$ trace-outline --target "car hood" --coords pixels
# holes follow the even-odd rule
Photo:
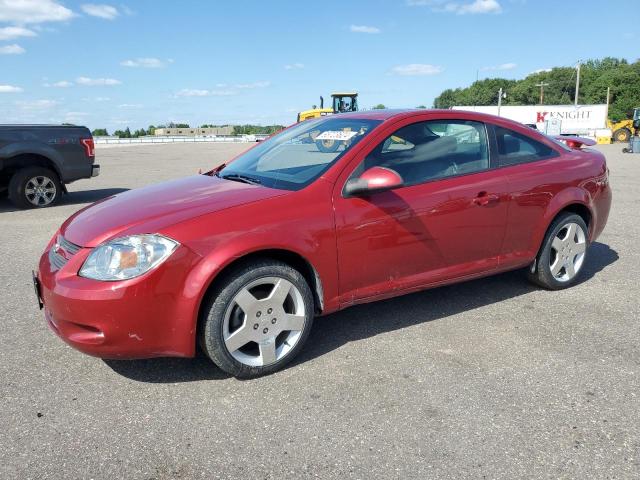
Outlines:
[[[61,228],[61,233],[68,241],[83,247],[94,247],[108,239],[124,235],[143,233],[160,233],[163,228],[202,215],[269,198],[286,194],[287,191],[274,189],[221,179],[215,176],[197,175],[129,191],[104,199],[81,210],[68,219]]]

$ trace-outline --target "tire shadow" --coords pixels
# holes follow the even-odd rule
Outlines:
[[[46,208],[55,208],[59,206],[89,204],[129,190],[126,188],[105,188],[103,189],[98,189],[69,192],[63,195],[61,199],[54,205]],[[6,196],[0,198],[0,213],[25,211],[26,210],[15,207]]]

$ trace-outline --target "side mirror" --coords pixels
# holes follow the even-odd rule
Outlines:
[[[349,179],[345,185],[344,192],[347,196],[358,196],[395,189],[403,186],[403,178],[395,171],[385,167],[372,167],[364,172],[360,177]]]

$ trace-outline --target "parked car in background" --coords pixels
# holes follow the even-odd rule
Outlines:
[[[195,355],[197,344],[222,370],[239,377],[251,377],[279,370],[301,350],[315,318],[350,306],[523,267],[532,281],[550,290],[573,286],[587,261],[588,247],[605,228],[611,202],[608,169],[603,154],[582,147],[586,140],[570,137],[571,148],[519,123],[484,114],[446,110],[376,110],[330,116],[299,123],[261,142],[226,165],[209,172],[116,195],[72,215],[54,235],[41,258],[34,284],[50,328],[70,345],[85,353],[108,358],[132,358]],[[337,147],[319,149],[317,142],[340,142]]]
[[[97,176],[101,169],[95,162],[94,142],[91,133],[86,127],[76,126],[30,125],[0,125],[0,191],[5,191],[13,204],[20,208],[42,208],[55,204],[66,191],[66,185],[76,180]]]

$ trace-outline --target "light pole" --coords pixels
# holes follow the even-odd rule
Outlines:
[[[580,71],[581,65],[579,60],[577,66],[576,86],[574,102],[574,104],[577,108],[578,103],[579,93],[580,75]]]
[[[507,97],[506,92],[503,93],[503,87],[499,88],[498,97],[497,115],[500,116],[501,107],[502,101],[502,99]]]

